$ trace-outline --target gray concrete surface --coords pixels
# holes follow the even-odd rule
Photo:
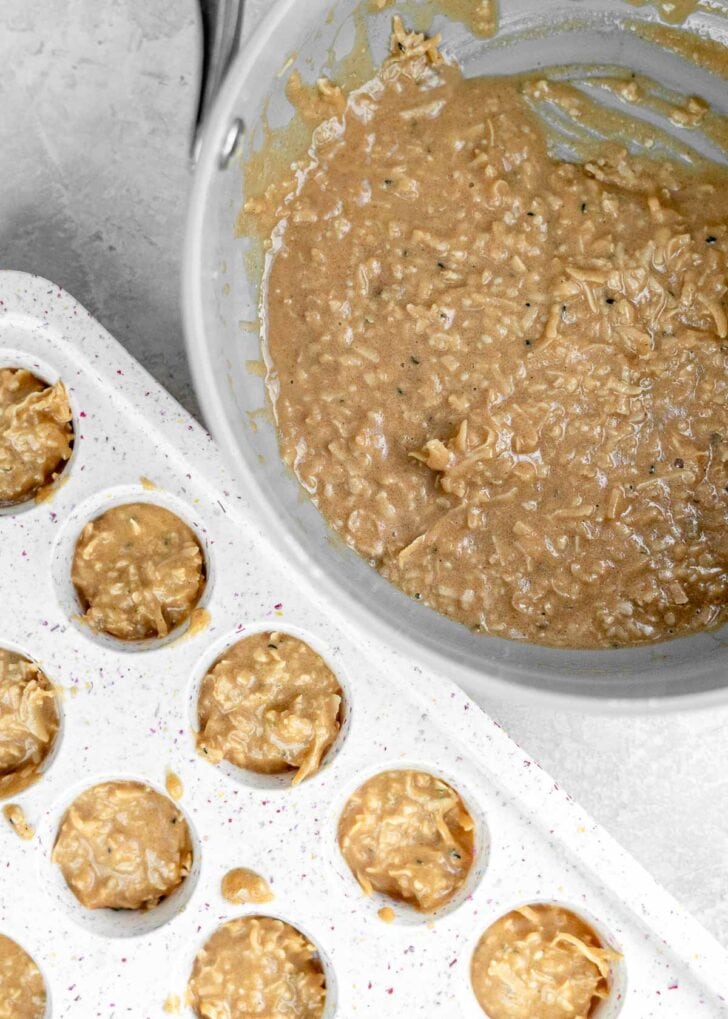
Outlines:
[[[1,0],[0,25],[0,265],[44,274],[70,291],[194,414],[197,409],[182,346],[178,280],[186,201],[190,180],[187,152],[194,107],[199,45],[195,3],[185,0]],[[635,718],[595,718],[482,699],[483,707],[728,947],[728,708],[701,713]],[[268,1],[253,0],[247,28]]]

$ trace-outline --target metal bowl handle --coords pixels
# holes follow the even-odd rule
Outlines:
[[[199,0],[202,26],[203,44],[199,97],[191,148],[192,161],[196,163],[199,155],[204,129],[212,106],[239,47],[242,31],[245,0]],[[220,153],[221,168],[225,166],[236,146],[243,126],[241,121],[233,123]]]

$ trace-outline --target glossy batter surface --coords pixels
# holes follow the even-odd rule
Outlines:
[[[394,54],[370,89],[350,96],[345,115],[314,132],[316,161],[275,212],[282,225],[273,241],[267,300],[269,377],[283,456],[335,530],[395,585],[476,631],[562,647],[611,647],[658,641],[715,626],[728,616],[728,324],[726,316],[728,190],[725,173],[636,160],[617,147],[604,147],[581,165],[550,158],[543,130],[530,106],[550,87],[537,79],[464,79],[456,68],[443,65],[432,42],[405,32],[395,18]]]
[[[205,563],[200,545],[192,529],[176,515],[165,508],[151,503],[131,503],[111,508],[85,526],[76,546],[72,569],[72,579],[84,610],[84,620],[94,629],[128,641],[165,636],[188,619],[200,598],[205,587]]]
[[[207,942],[196,958],[188,988],[188,1000],[197,1016],[210,1019],[320,1019],[324,1011],[326,995],[325,978],[314,947],[298,930],[280,920],[260,916],[236,919],[220,926]]]
[[[366,895],[376,891],[405,902],[424,912],[430,912],[444,905],[460,890],[467,878],[473,862],[474,844],[474,823],[458,793],[443,780],[419,771],[393,770],[378,774],[363,784],[349,799],[339,821],[338,840],[344,858]]]
[[[44,761],[52,749],[59,727],[59,713],[55,694],[48,680],[38,666],[24,657],[0,647],[0,799],[17,794],[37,779]]]
[[[61,381],[50,386],[25,369],[1,368],[0,373],[0,505],[19,503],[31,498],[60,474],[71,455],[73,436],[72,416],[65,387]]]
[[[198,750],[215,763],[225,759],[239,767],[261,773],[272,774],[295,770],[294,784],[315,773],[339,732],[343,693],[336,677],[323,660],[309,645],[293,636],[278,632],[265,632],[243,638],[226,651],[203,679],[198,704],[199,732],[197,738]]]
[[[249,868],[235,868],[228,871],[224,876],[221,882],[221,894],[227,902],[238,905],[249,903],[262,904],[271,901],[274,897],[266,880],[259,874]]]
[[[484,933],[475,950],[471,964],[471,980],[476,997],[489,1019],[587,1019],[609,994],[610,962],[619,957],[613,951],[604,948],[592,928],[569,910],[548,904],[521,907],[500,918]]]
[[[148,787],[132,781],[105,782],[86,790],[70,806],[61,823],[53,853],[53,861],[60,869],[69,887],[81,904],[87,908],[136,909],[148,910],[156,906],[185,880],[191,870],[193,854],[189,829],[183,816],[171,800]]]
[[[15,942],[0,933],[0,1019],[44,1019],[46,1007],[46,991],[43,978],[33,959]]]
[[[25,841],[29,841],[33,839],[35,835],[35,828],[28,821],[24,811],[23,807],[15,803],[8,803],[3,806],[2,811],[3,816],[17,836]]]

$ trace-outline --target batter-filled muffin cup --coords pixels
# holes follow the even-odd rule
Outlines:
[[[290,774],[294,785],[317,772],[341,730],[343,707],[343,692],[338,680],[323,658],[302,640],[285,632],[267,631],[243,638],[225,651],[202,679],[197,706],[198,722],[197,746],[201,754],[214,763],[225,760],[239,768],[265,775]]]
[[[187,621],[201,598],[206,582],[206,565],[200,542],[192,529],[174,513],[162,506],[149,502],[135,502],[112,507],[85,525],[77,542],[72,562],[72,580],[83,611],[83,620],[94,630],[128,642],[164,637]]]
[[[296,928],[281,920],[266,916],[247,916],[224,923],[213,933],[196,957],[187,991],[187,1000],[195,1015],[205,1019],[246,1017],[254,1015],[263,1019],[277,1019],[283,1015],[292,1019],[321,1019],[325,1011],[327,991],[325,974],[316,947]]]
[[[54,746],[60,723],[58,700],[48,679],[37,665],[23,656],[0,646],[0,799],[17,794],[38,779],[45,763]]]
[[[0,506],[11,506],[26,502],[58,478],[71,456],[74,434],[71,411],[66,388],[61,380],[50,386],[25,368],[0,367]]]
[[[338,827],[338,843],[345,861],[366,895],[376,892],[405,903],[424,913],[434,912],[449,903],[464,887],[473,866],[475,853],[475,823],[458,792],[442,779],[423,771],[413,770],[391,770],[379,773],[368,780],[349,798],[340,817]]]
[[[47,1008],[47,994],[44,979],[38,967],[30,955],[19,945],[7,936],[0,934],[0,1019],[45,1019]]]
[[[612,965],[621,957],[614,950],[605,947],[596,931],[584,920],[563,906],[552,904],[535,904],[520,907],[502,916],[487,929],[479,940],[471,960],[471,983],[477,1000],[488,1019],[583,1019],[595,1015],[597,1009],[610,994]]]
[[[170,799],[150,787],[136,781],[120,780],[100,783],[82,792],[66,810],[58,830],[52,856],[71,892],[85,909],[152,910],[180,887],[190,874],[193,861],[192,836],[183,814]]]

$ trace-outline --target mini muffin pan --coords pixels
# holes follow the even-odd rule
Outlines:
[[[34,957],[48,983],[48,1017],[162,1017],[165,1002],[181,998],[180,1015],[191,1016],[183,997],[195,955],[219,923],[247,913],[277,916],[298,928],[317,946],[328,981],[326,1019],[483,1016],[469,985],[471,953],[484,930],[503,913],[528,902],[559,902],[585,918],[623,958],[614,968],[612,996],[594,1013],[601,1019],[716,1017],[728,1015],[728,958],[725,952],[449,679],[419,669],[383,646],[375,646],[317,594],[315,578],[300,579],[264,537],[209,437],[71,297],[43,278],[0,272],[0,364],[29,366],[42,377],[64,379],[69,391],[76,435],[74,454],[50,498],[0,515],[0,643],[34,658],[60,691],[63,725],[41,780],[15,798],[38,834],[24,843],[5,822],[0,825],[0,932],[14,938]],[[346,699],[342,732],[317,775],[293,787],[288,776],[261,776],[208,763],[195,752],[193,729],[200,678],[224,648],[242,636],[261,629],[288,631],[310,642],[337,674]],[[381,769],[416,767],[441,776],[458,790],[476,821],[476,862],[461,895],[429,917],[394,903],[395,921],[386,925],[377,915],[385,900],[364,897],[338,851],[336,832],[340,811],[351,791]],[[198,534],[206,558],[205,621],[160,640],[128,645],[94,634],[81,621],[69,573],[74,542],[85,522],[115,503],[134,500],[156,501],[178,513]],[[88,912],[75,901],[49,857],[67,804],[83,789],[109,778],[137,779],[163,792],[169,771],[179,776],[185,790],[179,805],[190,823],[195,853],[193,871],[178,891],[150,913]],[[230,868],[250,867],[267,879],[276,898],[264,906],[230,906],[220,895],[220,881]]]

